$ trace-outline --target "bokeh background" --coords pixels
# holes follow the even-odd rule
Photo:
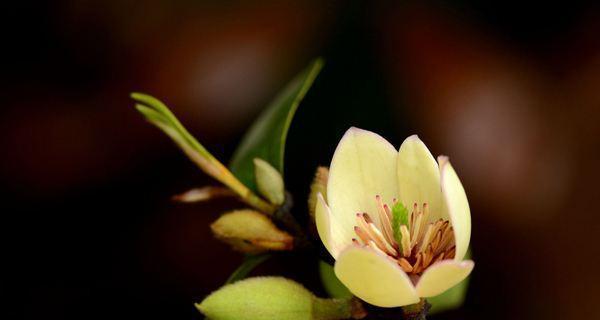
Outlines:
[[[280,88],[315,56],[324,56],[327,64],[299,110],[291,128],[286,156],[286,180],[298,203],[297,214],[304,214],[304,201],[315,166],[328,164],[338,139],[350,125],[379,132],[398,146],[406,136],[417,132],[435,154],[448,154],[462,179],[471,202],[473,225],[472,248],[476,263],[465,307],[432,319],[600,319],[598,190],[600,145],[600,6],[596,3],[564,1],[539,3],[464,1],[244,1],[89,0],[83,1],[11,2],[4,5],[2,57],[0,164],[2,202],[0,230],[2,271],[0,286],[6,319],[201,319],[192,304],[221,285],[243,258],[212,238],[208,226],[224,210],[242,206],[221,201],[191,205],[172,203],[170,195],[213,182],[189,162],[166,137],[136,114],[128,92],[146,91],[166,101],[189,129],[219,158],[227,161],[246,128]],[[317,292],[311,261],[287,256],[260,269],[259,273],[281,272],[306,283]]]

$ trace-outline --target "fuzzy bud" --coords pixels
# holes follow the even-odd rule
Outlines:
[[[212,293],[200,303],[196,304],[196,308],[207,317],[213,320],[236,320],[240,319],[253,320],[277,319],[282,320],[328,320],[347,319],[352,317],[352,301],[342,299],[323,299],[315,296],[301,285],[295,282],[282,277],[254,277],[227,285]]]
[[[293,246],[293,237],[287,233],[277,228],[271,220],[263,214],[253,210],[246,209],[233,211],[224,214],[220,217],[211,225],[211,229],[217,238],[231,245],[235,249],[247,253],[257,253],[269,250],[290,250]]]
[[[254,158],[255,174],[258,191],[274,205],[279,205],[283,204],[285,197],[284,181],[279,171],[272,166],[267,162],[259,158]]]

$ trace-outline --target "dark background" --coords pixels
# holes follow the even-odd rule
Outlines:
[[[169,196],[193,187],[214,183],[192,165],[163,134],[142,120],[127,93],[143,90],[164,100],[206,147],[226,163],[245,129],[280,88],[315,56],[324,56],[327,64],[303,103],[291,127],[286,156],[286,180],[298,203],[295,214],[303,216],[308,185],[316,165],[327,165],[339,138],[350,125],[379,132],[397,146],[407,136],[417,132],[435,154],[449,154],[464,184],[471,203],[473,225],[472,248],[476,265],[465,307],[434,319],[597,319],[600,289],[597,209],[600,145],[600,6],[594,3],[554,2],[539,3],[455,1],[398,2],[354,1],[247,2],[241,1],[88,1],[14,2],[3,5],[2,58],[0,169],[2,200],[0,229],[2,272],[0,286],[6,319],[201,319],[193,304],[221,285],[243,258],[212,238],[208,226],[222,211],[242,206],[221,201],[192,205],[172,203]],[[282,273],[303,282],[320,295],[311,260],[282,256],[257,271],[263,274]]]

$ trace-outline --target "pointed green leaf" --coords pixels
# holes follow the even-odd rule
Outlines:
[[[156,126],[169,136],[194,163],[206,173],[224,184],[240,196],[242,200],[263,212],[269,214],[273,213],[276,209],[271,205],[260,198],[238,179],[220,162],[195,139],[179,121],[166,105],[159,100],[149,95],[141,93],[132,93],[130,97],[136,101],[136,109],[145,116],[148,121]]]
[[[254,178],[254,171],[253,158],[262,158],[283,174],[284,149],[288,131],[293,117],[301,101],[314,81],[323,65],[323,59],[317,59],[311,63],[309,67],[295,77],[277,96],[263,112],[254,123],[246,134],[236,151],[229,166],[232,172],[247,186],[252,190],[256,191],[256,184]]]

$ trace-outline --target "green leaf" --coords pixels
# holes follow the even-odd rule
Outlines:
[[[322,284],[327,293],[333,298],[346,299],[350,299],[354,296],[340,281],[335,274],[333,267],[329,264],[321,260],[319,263],[319,272]]]
[[[467,293],[470,280],[470,276],[455,286],[443,293],[437,296],[430,298],[426,298],[431,305],[430,313],[434,314],[442,312],[459,308],[464,302]],[[471,259],[471,252],[469,248],[466,255],[464,259]]]
[[[253,158],[260,158],[268,162],[283,175],[284,159],[284,152],[287,135],[292,119],[299,105],[321,69],[324,61],[320,58],[313,61],[309,67],[299,74],[282,90],[257,119],[246,134],[234,154],[229,167],[233,173],[247,186],[252,190],[256,191],[256,184],[254,178],[254,171]]]
[[[233,272],[227,280],[225,284],[230,284],[242,279],[246,278],[248,274],[258,266],[270,258],[272,256],[269,254],[259,254],[257,255],[248,255],[244,260],[240,266]]]
[[[394,238],[399,245],[401,243],[402,235],[400,229],[401,226],[404,225],[408,226],[408,209],[399,201],[394,204],[392,208],[392,229],[394,234]]]
[[[171,111],[159,100],[149,95],[141,93],[132,93],[130,97],[137,102],[135,108],[150,122],[167,134],[196,165],[207,174],[221,182],[235,192],[242,200],[263,212],[269,214],[273,213],[275,209],[274,207],[257,196],[241,182],[220,162],[195,139],[179,121]]]

